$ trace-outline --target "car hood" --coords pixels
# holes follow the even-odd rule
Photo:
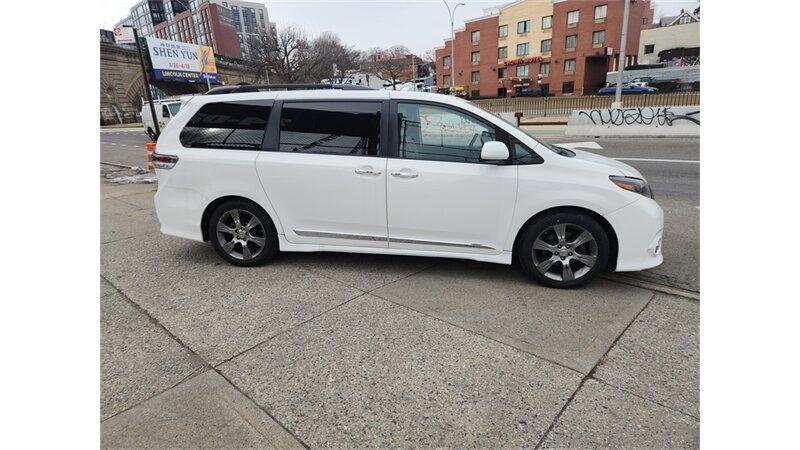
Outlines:
[[[575,153],[574,158],[580,160],[591,162],[596,164],[608,166],[621,172],[622,175],[632,177],[644,179],[638,170],[623,162],[580,149],[603,149],[600,145],[595,142],[580,142],[578,143],[568,143],[552,144],[559,147],[568,149]]]

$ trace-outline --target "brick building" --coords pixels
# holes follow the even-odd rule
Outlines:
[[[466,22],[464,29],[457,31],[455,38],[455,78],[451,79],[452,71],[449,62],[451,41],[447,39],[444,46],[436,49],[437,85],[441,87],[454,86],[459,92],[462,88],[473,97],[511,96],[520,90],[539,86],[557,95],[581,95],[594,93],[605,84],[606,73],[617,69],[619,62],[619,48],[624,4],[622,0],[520,0],[487,10],[487,15]],[[637,63],[640,30],[651,27],[654,15],[649,0],[638,0],[631,3],[626,54],[626,66]],[[472,53],[480,51],[479,61],[473,62]],[[479,42],[472,43],[475,30],[479,32]],[[476,70],[480,81],[474,83],[472,77]]]
[[[619,51],[624,3],[620,1],[608,0],[553,0],[553,35],[550,72],[548,79],[550,92],[561,94],[587,95],[592,94],[605,85],[606,72],[618,70],[619,64]],[[653,21],[653,12],[649,0],[638,0],[630,4],[627,38],[625,66],[637,64],[640,31],[644,28],[650,28]]]
[[[174,15],[174,21],[164,21],[155,25],[153,34],[158,38],[206,45],[212,47],[215,54],[236,58],[242,57],[241,48],[230,10],[214,3],[201,3],[195,11],[188,9]]]
[[[437,86],[441,87],[452,88],[470,98],[489,97],[497,96],[499,83],[497,71],[498,67],[497,55],[498,49],[498,14],[492,14],[478,18],[466,21],[464,29],[455,31],[455,65],[450,63],[452,40],[445,40],[445,45],[436,49],[437,75]]]

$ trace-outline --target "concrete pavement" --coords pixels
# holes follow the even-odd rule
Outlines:
[[[575,291],[548,290],[529,281],[511,267],[456,260],[345,254],[282,254],[271,265],[242,269],[225,264],[207,244],[161,236],[152,203],[153,185],[117,185],[101,182],[102,443],[104,447],[151,447],[438,446],[453,447],[562,446],[698,447],[699,303],[605,280]]]

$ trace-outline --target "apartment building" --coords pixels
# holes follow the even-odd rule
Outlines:
[[[464,28],[455,32],[455,48],[454,61],[451,61],[452,40],[446,40],[445,45],[436,49],[437,73],[437,86],[444,87],[451,89],[469,98],[492,97],[497,96],[498,91],[497,52],[499,15],[495,13],[466,21]]]
[[[592,94],[605,85],[606,72],[619,68],[619,50],[624,2],[620,0],[519,0],[508,4],[486,10],[486,16],[465,22],[465,28],[456,32],[454,69],[450,64],[450,40],[436,50],[437,66],[443,69],[436,75],[439,87],[452,87],[455,91],[478,92],[481,97],[496,96],[511,96],[523,89],[539,87],[556,95],[581,95]],[[651,26],[654,14],[649,0],[637,0],[630,5],[625,66],[637,63],[640,31]],[[473,32],[480,29],[481,54],[477,63],[471,56],[476,46],[471,39]],[[484,39],[495,35],[495,55],[487,65],[486,56],[490,44]],[[477,90],[471,75],[476,66],[480,73]],[[486,30],[495,22],[497,27],[492,34]]]

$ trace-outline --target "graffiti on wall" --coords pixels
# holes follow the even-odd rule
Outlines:
[[[676,122],[685,121],[700,125],[699,114],[699,109],[695,111],[689,111],[684,114],[677,114],[673,112],[671,107],[634,107],[636,108],[613,109],[604,109],[582,110],[578,112],[578,117],[586,117],[594,125],[620,126],[631,125],[640,125],[662,127],[672,127]]]

